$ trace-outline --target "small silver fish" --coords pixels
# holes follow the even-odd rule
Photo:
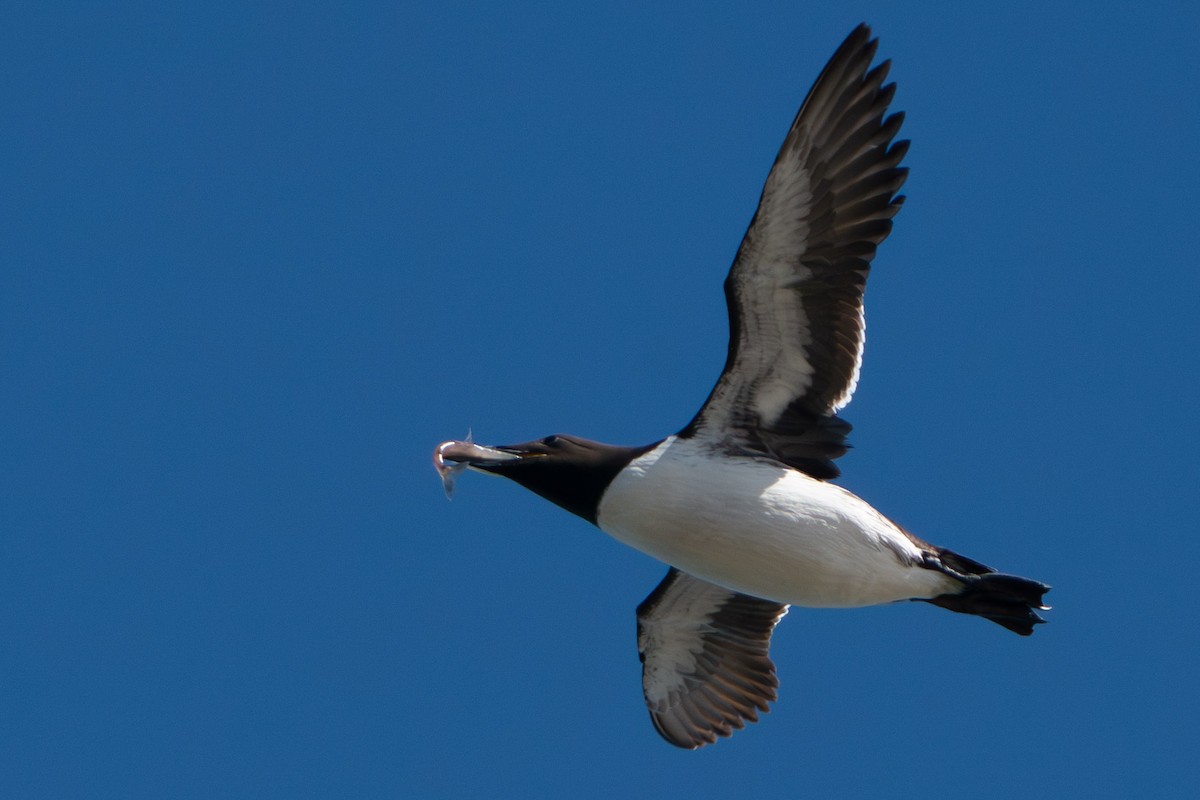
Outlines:
[[[444,490],[448,499],[452,497],[455,482],[459,474],[468,469],[473,461],[489,461],[493,462],[510,460],[520,458],[516,454],[478,445],[470,441],[470,433],[466,441],[451,440],[438,445],[433,454],[433,464],[442,480]]]

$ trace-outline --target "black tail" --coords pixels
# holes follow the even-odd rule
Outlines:
[[[1021,635],[1030,635],[1035,625],[1046,621],[1035,612],[1049,608],[1042,603],[1042,596],[1050,589],[1048,585],[1021,577],[999,573],[991,568],[945,549],[938,548],[936,554],[930,556],[928,566],[956,577],[964,583],[964,589],[956,594],[947,594],[928,599],[930,603],[956,612],[979,615]]]

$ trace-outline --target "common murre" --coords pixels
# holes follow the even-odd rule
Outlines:
[[[691,749],[713,742],[766,711],[778,685],[768,651],[772,630],[789,606],[854,607],[912,599],[984,617],[1025,636],[1032,632],[1048,585],[1005,574],[911,535],[853,494],[829,482],[840,474],[833,461],[845,452],[849,425],[835,416],[850,400],[858,378],[864,339],[862,297],[869,265],[900,207],[907,142],[895,141],[903,115],[885,115],[895,87],[885,83],[888,61],[871,68],[877,44],[864,24],[853,31],[829,61],[799,110],[766,181],[759,204],[725,283],[730,322],[729,352],[721,377],[695,418],[678,433],[642,447],[620,447],[563,435],[498,448],[451,440],[437,447],[435,462],[446,479],[464,466],[509,478],[670,566],[667,576],[636,610],[645,699],[655,728],[672,744]]]

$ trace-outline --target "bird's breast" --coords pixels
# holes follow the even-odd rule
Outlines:
[[[669,438],[656,448],[633,461],[613,480],[600,502],[597,525],[614,538],[697,577],[751,595],[802,606],[853,607],[940,594],[952,588],[947,577],[917,566],[922,553],[906,535],[867,503],[846,490],[769,460],[722,456],[689,439]]]

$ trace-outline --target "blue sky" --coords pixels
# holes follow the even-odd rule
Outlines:
[[[0,588],[5,646],[0,649],[0,781],[6,797],[920,797],[1186,797],[1195,781],[1197,490],[1198,271],[1194,262],[1199,14],[1192,3],[809,4],[514,4],[271,4],[46,4],[10,11],[0,31],[3,157],[0,292]],[[448,504],[429,462],[434,445],[472,430],[480,442],[515,442],[559,431],[636,445],[675,431],[690,419],[723,365],[726,329],[721,284],[788,122],[827,57],[858,21],[871,23],[899,86],[894,107],[907,112],[908,200],[870,278],[864,377],[846,417],[856,426],[841,482],[920,535],[997,567],[1053,583],[1051,622],[1029,639],[918,603],[850,611],[792,610],[774,639],[782,697],[761,723],[694,754],[661,743],[642,708],[632,613],[664,568],[511,484],[470,474]]]

